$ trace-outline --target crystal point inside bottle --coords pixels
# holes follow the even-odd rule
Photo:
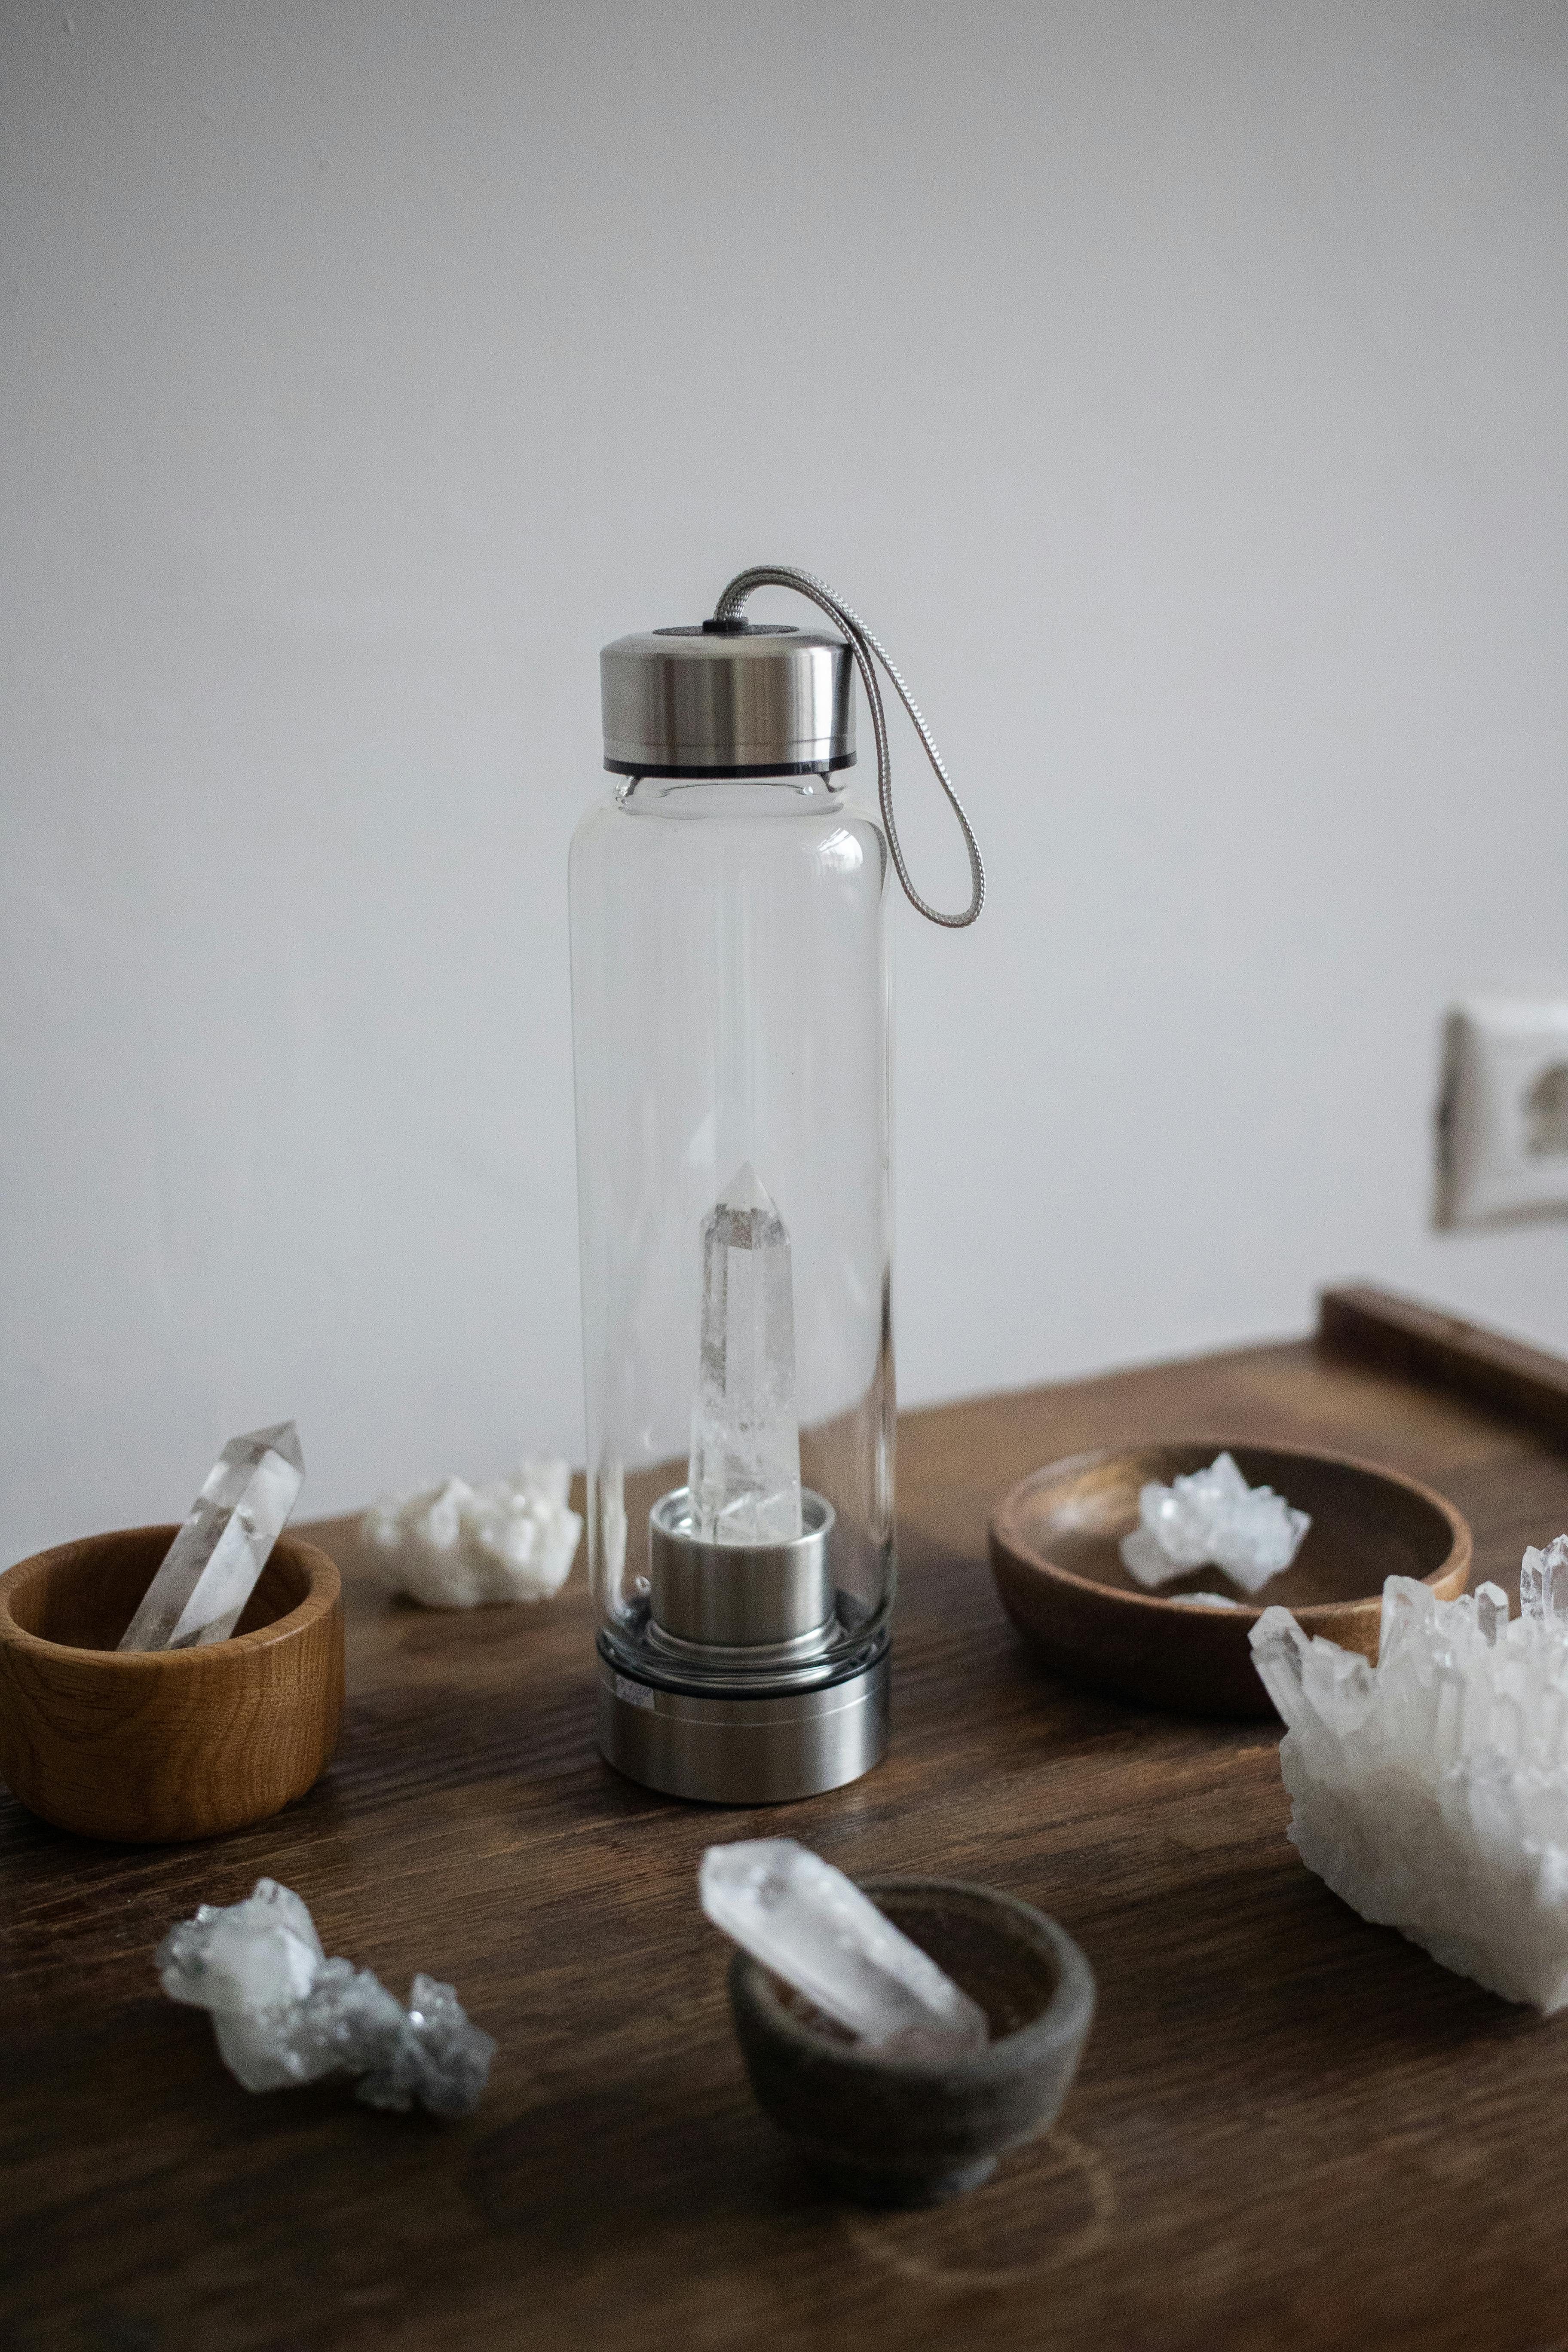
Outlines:
[[[694,1532],[702,1541],[752,1545],[792,1541],[802,1533],[799,1443],[796,1419],[793,1286],[790,1237],[777,1209],[748,1161],[736,1174],[703,1222],[701,1328],[698,1391],[693,1414],[689,1481]]]

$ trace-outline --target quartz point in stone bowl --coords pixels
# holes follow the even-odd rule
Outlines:
[[[1289,1833],[1309,1868],[1368,1920],[1394,1927],[1448,1968],[1510,1999],[1551,2013],[1568,2004],[1568,1535],[1523,1555],[1521,1616],[1510,1622],[1507,1596],[1493,1583],[1446,1602],[1420,1581],[1392,1576],[1384,1585],[1378,1664],[1306,1633],[1283,1607],[1268,1608],[1249,1633],[1256,1666],[1287,1727],[1279,1760],[1293,1808]]]
[[[359,2076],[356,2095],[369,2105],[403,2111],[417,2105],[440,2116],[470,2112],[483,2091],[496,2044],[468,2020],[452,1988],[420,1973],[414,1979],[407,2011],[372,1974],[342,1958],[327,1958],[308,1907],[293,1891],[263,1877],[245,1901],[227,1907],[205,1906],[171,1930],[155,1956],[163,1988],[173,2000],[209,2010],[223,2062],[247,2090],[258,2093],[307,2083],[335,2074]]]
[[[767,1839],[709,1847],[699,1873],[701,1906],[712,1924],[879,2055],[942,2063],[984,2048],[989,2037],[985,2013],[844,1874],[792,1839]]]
[[[1195,1567],[1217,1566],[1250,1596],[1291,1564],[1311,1524],[1310,1515],[1295,1508],[1268,1486],[1250,1488],[1230,1453],[1223,1451],[1212,1465],[1164,1485],[1150,1480],[1140,1491],[1140,1526],[1121,1540],[1122,1562],[1138,1583],[1150,1590]]]

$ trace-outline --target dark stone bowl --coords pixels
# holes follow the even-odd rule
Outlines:
[[[854,2201],[875,2206],[931,2205],[978,2185],[994,2171],[999,2156],[1047,2130],[1066,2098],[1092,2020],[1096,1986],[1079,1947],[1055,1922],[1016,1898],[981,1886],[934,1879],[875,1876],[858,1883],[881,1910],[985,2010],[994,2037],[984,2050],[945,2065],[879,2057],[826,2024],[805,2002],[749,1955],[737,1950],[728,1977],[731,2007],[751,2084],[760,2105],[831,2187]]]

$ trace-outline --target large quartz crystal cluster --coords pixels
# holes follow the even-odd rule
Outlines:
[[[808,2000],[818,2011],[882,2054],[940,2063],[984,2048],[989,2035],[985,2013],[843,1873],[791,1839],[770,1839],[709,1847],[699,1876],[702,1908],[714,1925]]]
[[[1447,1603],[1423,1583],[1394,1576],[1384,1584],[1378,1664],[1306,1633],[1284,1608],[1267,1609],[1249,1633],[1257,1667],[1288,1728],[1280,1751],[1282,1776],[1294,1803],[1289,1834],[1308,1865],[1367,1919],[1396,1927],[1448,1968],[1549,2013],[1568,2003],[1568,1536],[1526,1552],[1521,1577],[1522,1615],[1510,1622],[1506,1595],[1494,1584]]]
[[[454,1476],[437,1488],[402,1498],[388,1497],[376,1504],[361,1522],[362,1541],[383,1570],[388,1587],[430,1607],[469,1608],[487,1602],[538,1600],[557,1592],[571,1570],[582,1529],[582,1518],[566,1507],[571,1471],[564,1460],[529,1459],[513,1474],[476,1488]]]
[[[1171,1486],[1148,1481],[1140,1492],[1140,1526],[1121,1540],[1123,1564],[1140,1584],[1152,1589],[1197,1566],[1216,1565],[1250,1595],[1291,1563],[1311,1523],[1308,1514],[1293,1507],[1267,1486],[1250,1488],[1230,1453],[1225,1451],[1206,1468],[1174,1479]]]
[[[693,1413],[689,1478],[693,1532],[701,1541],[756,1545],[791,1541],[802,1533],[800,1463],[796,1413],[791,1239],[776,1207],[748,1162],[740,1170],[703,1223],[701,1326],[698,1393]]]
[[[263,1877],[247,1900],[228,1907],[204,1906],[168,1934],[155,1956],[163,1990],[174,2000],[209,2010],[223,2061],[248,2091],[259,2092],[304,2084],[335,2073],[358,2076],[357,2095],[371,2105],[405,2111],[417,2105],[438,2116],[458,2116],[472,2110],[483,2091],[496,2044],[468,2020],[452,1988],[422,1974],[415,1976],[407,2011],[368,1970],[356,1970],[346,1958],[327,1958],[308,1907],[295,1893]]]
[[[124,1653],[188,1648],[230,1637],[297,1501],[305,1473],[296,1424],[289,1421],[230,1439],[208,1475],[184,1525],[150,1583],[117,1647]]]

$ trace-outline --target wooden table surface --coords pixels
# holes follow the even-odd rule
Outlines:
[[[1274,1731],[1134,1711],[1056,1684],[1032,1660],[1000,1613],[984,1558],[988,1508],[1010,1481],[1050,1458],[1106,1441],[1210,1432],[1345,1447],[1432,1480],[1472,1519],[1479,1574],[1513,1580],[1521,1548],[1568,1526],[1568,1438],[1494,1408],[1302,1340],[912,1414],[901,1424],[893,1746],[887,1764],[847,1790],[768,1812],[718,1812],[660,1799],[615,1777],[594,1751],[592,1620],[580,1566],[561,1599],[537,1608],[440,1616],[383,1601],[359,1567],[347,1524],[320,1531],[348,1571],[350,1711],[339,1759],[308,1799],[274,1822],[204,1847],[112,1850],[54,1832],[0,1794],[0,2343],[6,2352],[481,2352],[561,2347],[1057,2347],[1121,2352],[1347,2347],[1550,2352],[1568,2342],[1568,2032],[1447,1973],[1393,1932],[1367,1927],[1306,1872],[1288,1843]],[[994,1883],[1059,1916],[1092,1960],[1101,2005],[1082,2070],[1056,2131],[973,2196],[931,2214],[872,2215],[827,2201],[752,2104],[727,2015],[724,1946],[698,1913],[694,1874],[710,1840],[794,1833],[852,1872],[927,1871]],[[405,1990],[418,1967],[448,1978],[501,2048],[479,2112],[455,2126],[367,2112],[341,2086],[251,2097],[219,2065],[206,2018],[163,2000],[151,1967],[154,1944],[201,1899],[234,1902],[265,1872],[304,1895],[327,1943]]]

